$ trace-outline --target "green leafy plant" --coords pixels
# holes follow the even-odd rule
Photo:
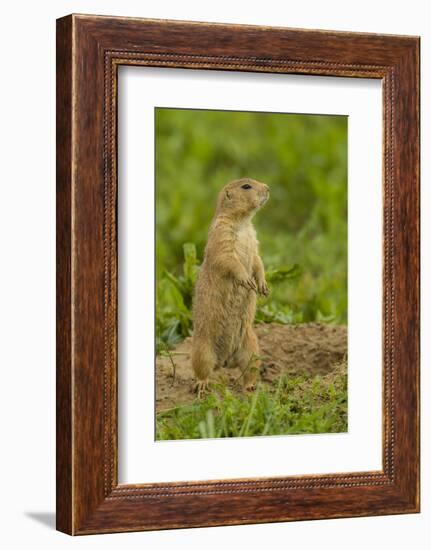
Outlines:
[[[198,270],[198,265],[196,247],[194,243],[185,243],[182,248],[184,253],[183,272],[179,276],[175,276],[167,270],[163,272],[170,282],[171,281],[181,294],[182,300],[185,306],[189,309],[191,308],[194,288],[196,282]]]
[[[197,278],[198,266],[196,248],[193,243],[185,243],[183,246],[184,260],[182,267],[182,273],[177,276],[164,269],[160,281],[157,282],[156,303],[156,350],[159,352],[176,344],[191,333],[192,327],[192,305],[194,286]]]
[[[292,266],[285,266],[277,268],[273,268],[267,269],[266,274],[266,279],[268,283],[277,283],[298,278],[301,274],[301,268],[297,263]]]

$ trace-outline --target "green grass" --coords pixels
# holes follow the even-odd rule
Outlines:
[[[156,417],[156,436],[158,440],[240,437],[267,435],[323,433],[337,433],[347,431],[347,377],[345,367],[323,377],[283,377],[271,386],[260,384],[254,393],[237,395],[222,385],[216,386],[206,398],[188,405],[181,406],[161,412]]]

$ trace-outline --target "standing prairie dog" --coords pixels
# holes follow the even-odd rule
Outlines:
[[[253,329],[253,324],[256,307],[256,294],[268,295],[269,291],[266,283],[263,263],[258,253],[258,241],[251,220],[256,211],[270,198],[268,185],[246,178],[230,182],[219,193],[215,215],[211,224],[202,265],[199,274],[196,286],[193,312],[194,324],[192,354],[192,366],[197,380],[196,389],[199,397],[207,388],[209,377],[214,369],[222,366],[239,367],[243,374],[244,388],[254,389],[260,366],[258,341]]]

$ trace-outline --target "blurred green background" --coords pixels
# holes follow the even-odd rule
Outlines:
[[[156,135],[156,313],[158,350],[174,344],[192,331],[191,301],[198,265],[202,260],[209,225],[213,216],[218,192],[228,182],[239,177],[248,177],[268,183],[271,193],[270,200],[254,219],[260,243],[260,252],[270,279],[272,291],[269,299],[259,301],[256,322],[298,323],[315,321],[342,324],[347,323],[347,116],[282,114],[157,108],[155,113]]]

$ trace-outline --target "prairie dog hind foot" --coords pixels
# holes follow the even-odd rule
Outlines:
[[[209,392],[210,388],[209,379],[207,378],[202,380],[198,380],[196,384],[194,386],[193,391],[197,394],[197,398],[200,399],[204,395]]]

